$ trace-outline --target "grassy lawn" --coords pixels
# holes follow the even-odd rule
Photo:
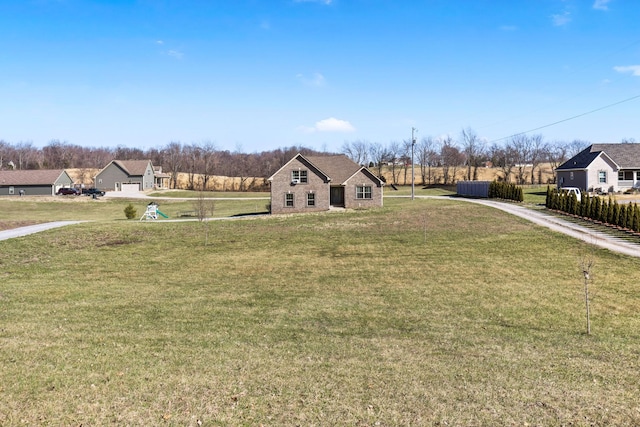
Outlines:
[[[267,199],[271,196],[269,192],[218,192],[208,191],[204,192],[188,190],[165,190],[161,191],[156,191],[148,194],[152,197],[167,198],[197,198],[201,195],[206,198],[263,198]]]
[[[0,425],[289,425],[395,426],[400,425],[635,425],[640,424],[640,261],[598,249],[493,209],[457,201],[390,199],[382,209],[339,213],[296,215],[201,223],[110,221],[86,223],[0,243]],[[586,336],[580,260],[586,255],[595,259],[592,288],[592,336]],[[109,208],[121,215],[124,204]]]
[[[85,197],[51,198],[26,197],[22,198],[0,198],[0,221],[10,221],[18,219],[44,221],[67,220],[120,221],[127,221],[123,211],[130,202],[136,209],[140,218],[143,214],[148,203],[153,200],[145,199],[102,198],[97,200]],[[216,200],[213,217],[223,217],[267,212],[268,200],[256,200],[252,199],[240,200],[233,200]],[[158,199],[157,202],[161,211],[169,216],[169,219],[176,219],[179,212],[194,210],[194,200],[172,200]]]

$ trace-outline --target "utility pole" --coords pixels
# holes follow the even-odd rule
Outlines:
[[[411,195],[411,199],[414,200],[415,196],[415,187],[414,160],[414,150],[416,142],[415,136],[415,132],[418,130],[414,127],[412,127],[412,136],[411,155],[412,167],[411,176],[412,184]]]

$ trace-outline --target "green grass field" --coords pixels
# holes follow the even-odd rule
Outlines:
[[[457,201],[390,198],[380,210],[249,218],[231,221],[168,223],[118,220],[124,205],[103,203],[117,221],[91,222],[0,243],[0,425],[323,425],[367,426],[424,425],[636,425],[640,423],[640,260],[603,251],[490,208]],[[580,260],[586,256],[596,261],[592,276],[592,335],[586,335]],[[39,219],[53,215],[49,203],[7,213],[3,201],[2,216]],[[92,219],[93,203],[72,207],[66,215],[75,219]]]
[[[145,211],[147,204],[152,201],[156,201],[159,205],[159,209],[171,219],[179,219],[178,212],[193,210],[196,200],[152,199],[137,199],[103,198],[96,200],[86,197],[73,197],[43,198],[33,197],[31,198],[22,198],[0,199],[0,221],[9,221],[23,219],[42,221],[69,220],[110,221],[127,221],[123,211],[130,202],[136,209],[139,219]],[[213,201],[215,207],[212,217],[224,217],[262,213],[267,213],[268,199],[245,198],[241,200],[226,199]]]

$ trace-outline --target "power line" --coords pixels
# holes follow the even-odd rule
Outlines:
[[[512,135],[489,141],[491,143],[502,141],[511,138],[533,132],[556,125],[565,122],[581,117],[603,110],[614,106],[640,98],[640,94],[608,105],[599,108],[564,119],[545,125],[532,129],[522,132],[517,133]]]

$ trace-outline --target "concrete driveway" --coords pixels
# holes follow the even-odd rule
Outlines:
[[[640,244],[635,244],[599,231],[595,231],[589,228],[570,222],[549,214],[544,211],[530,209],[520,205],[510,203],[479,199],[454,198],[457,200],[489,206],[501,210],[528,220],[534,223],[548,228],[552,230],[584,241],[591,244],[616,252],[635,257],[640,257]]]
[[[0,240],[5,240],[18,237],[24,236],[51,229],[79,223],[86,221],[57,221],[53,222],[39,224],[12,229],[0,231]]]

